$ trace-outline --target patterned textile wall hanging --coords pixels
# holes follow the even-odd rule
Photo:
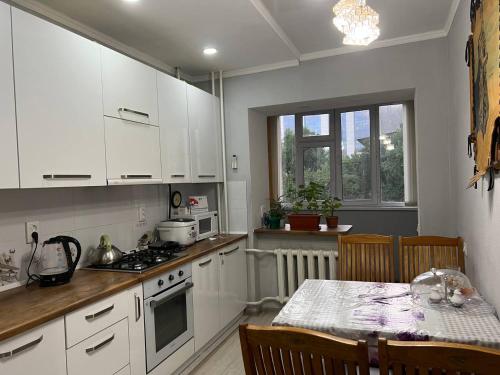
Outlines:
[[[468,187],[477,186],[477,182],[484,176],[489,174],[489,190],[493,190],[495,173],[500,170],[500,0],[472,0],[470,12],[472,34],[469,38],[466,49],[466,60],[469,70],[471,100],[471,133],[468,140],[468,151],[469,157],[474,156],[475,163],[474,170],[474,175],[469,181]]]

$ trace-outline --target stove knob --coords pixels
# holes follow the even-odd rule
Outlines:
[[[163,286],[164,282],[161,278],[159,281],[158,279],[158,285],[159,287]]]
[[[184,271],[182,270],[181,269],[178,273],[179,277],[182,277],[184,275]]]
[[[174,275],[170,274],[172,275],[169,275],[169,281],[173,281],[174,279]]]

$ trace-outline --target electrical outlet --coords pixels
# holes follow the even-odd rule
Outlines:
[[[139,223],[144,223],[146,220],[146,210],[145,206],[140,206],[138,209],[138,219]]]
[[[32,234],[33,232],[37,232],[40,233],[39,221],[34,221],[32,222],[26,222],[26,242],[27,244],[31,244],[33,241]]]

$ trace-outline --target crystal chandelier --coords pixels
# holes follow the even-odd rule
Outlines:
[[[343,43],[347,45],[368,45],[379,37],[380,31],[378,27],[379,19],[379,14],[370,7],[366,5],[366,0],[340,0],[333,8],[334,15],[333,22],[337,29],[344,34]]]

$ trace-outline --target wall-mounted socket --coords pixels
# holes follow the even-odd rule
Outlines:
[[[40,232],[40,228],[39,223],[38,221],[34,221],[32,222],[26,222],[26,242],[27,244],[31,244],[33,242],[32,233],[35,232],[41,233]]]
[[[145,223],[146,221],[146,207],[144,206],[140,206],[138,209],[138,219],[139,223]]]

